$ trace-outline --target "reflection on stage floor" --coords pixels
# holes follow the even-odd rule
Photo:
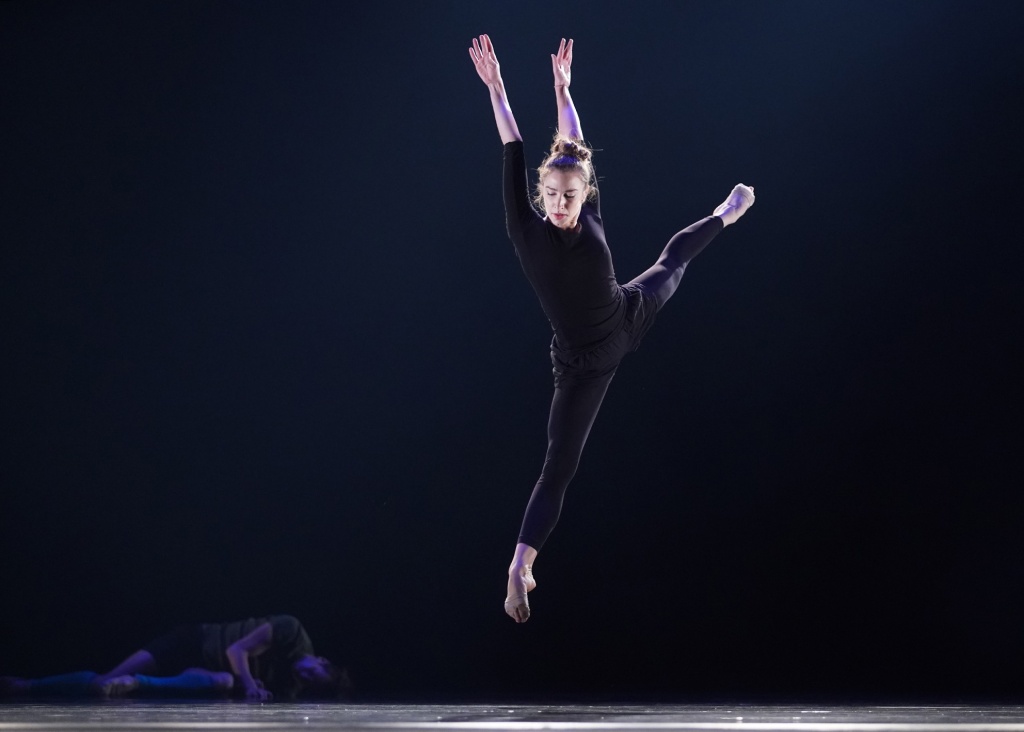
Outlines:
[[[739,730],[815,732],[978,732],[987,731],[1024,732],[1024,706],[972,706],[968,705],[900,706],[703,705],[495,705],[312,704],[249,704],[237,702],[152,702],[122,700],[71,704],[12,703],[0,705],[0,730],[222,730],[439,730],[689,730]]]

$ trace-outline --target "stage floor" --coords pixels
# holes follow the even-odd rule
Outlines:
[[[72,704],[7,703],[0,705],[0,730],[361,730],[373,731],[390,730],[580,730],[795,730],[799,732],[978,732],[983,730],[1024,731],[1024,706],[882,706],[632,705],[520,705],[284,704],[253,705],[239,702],[150,702],[121,700]]]

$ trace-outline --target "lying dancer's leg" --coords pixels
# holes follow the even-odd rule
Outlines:
[[[233,676],[227,672],[216,672],[199,668],[191,668],[176,676],[164,677],[126,673],[101,675],[90,671],[76,672],[34,679],[11,677],[0,678],[0,697],[15,698],[21,697],[42,698],[78,698],[138,696],[168,696],[185,697],[219,695],[229,692],[233,687]]]
[[[17,677],[0,677],[0,698],[19,698],[23,697],[42,698],[82,698],[95,696],[96,689],[93,683],[99,674],[91,671],[81,671],[33,679]]]
[[[175,678],[185,669],[198,669],[203,663],[201,626],[197,624],[178,625],[170,631],[152,640],[111,670],[96,680],[97,693],[104,696],[120,696],[134,692],[140,685],[139,679],[145,677],[166,679]]]
[[[0,685],[0,693],[5,696],[60,697],[120,696],[132,690],[135,685],[133,675],[138,673],[153,672],[157,669],[154,658],[146,651],[137,651],[105,675],[89,671],[71,673],[45,677],[37,679],[22,679],[14,677],[6,677]]]
[[[738,184],[722,204],[715,209],[714,214],[690,226],[673,236],[655,264],[633,280],[629,284],[641,284],[656,297],[659,310],[674,293],[680,284],[686,265],[703,250],[724,227],[734,223],[754,202],[753,188]]]
[[[119,696],[131,691],[135,684],[133,678],[134,673],[154,673],[157,669],[156,659],[147,651],[141,650],[134,653],[105,674],[98,674],[94,672],[78,672],[35,679],[19,679],[13,678],[0,685],[5,695],[47,697]]]
[[[518,623],[526,622],[530,615],[527,593],[537,586],[532,573],[533,561],[557,522],[561,509],[565,491],[576,471],[583,448],[615,371],[601,378],[579,383],[565,378],[556,386],[549,415],[548,430],[549,443],[541,475],[536,484],[527,507],[514,557],[510,566],[505,611]]]
[[[227,693],[233,688],[234,682],[232,674],[228,672],[217,672],[201,668],[189,668],[177,676],[161,677],[140,674],[130,677],[134,682],[132,689],[136,696],[173,696],[182,697],[215,695]]]
[[[95,693],[105,697],[116,696],[122,696],[132,691],[136,685],[133,677],[137,674],[148,674],[155,673],[159,668],[152,654],[146,650],[138,650],[108,672],[96,677],[93,682]]]

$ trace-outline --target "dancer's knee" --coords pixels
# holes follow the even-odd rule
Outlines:
[[[572,455],[556,454],[545,460],[540,479],[544,486],[562,492],[575,475],[579,462],[579,456]]]
[[[686,267],[686,263],[674,257],[664,256],[657,262],[660,270],[659,276],[651,278],[642,283],[655,298],[659,309],[669,300],[679,287]]]

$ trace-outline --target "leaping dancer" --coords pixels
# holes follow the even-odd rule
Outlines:
[[[529,500],[508,575],[505,611],[518,623],[526,622],[531,612],[527,594],[537,586],[532,571],[537,555],[558,520],[565,491],[577,468],[581,453],[608,387],[623,356],[636,349],[657,314],[677,289],[687,265],[722,229],[738,220],[754,202],[754,188],[738,184],[712,214],[673,235],[654,265],[622,286],[617,282],[605,236],[591,149],[584,144],[580,121],[569,92],[574,41],[562,39],[557,53],[551,55],[559,130],[538,172],[537,192],[531,203],[522,139],[510,107],[493,44],[487,34],[473,39],[469,53],[479,76],[488,88],[495,120],[504,148],[503,190],[507,230],[525,274],[554,330],[551,350],[554,378],[554,393],[548,421],[548,445],[542,471]]]

